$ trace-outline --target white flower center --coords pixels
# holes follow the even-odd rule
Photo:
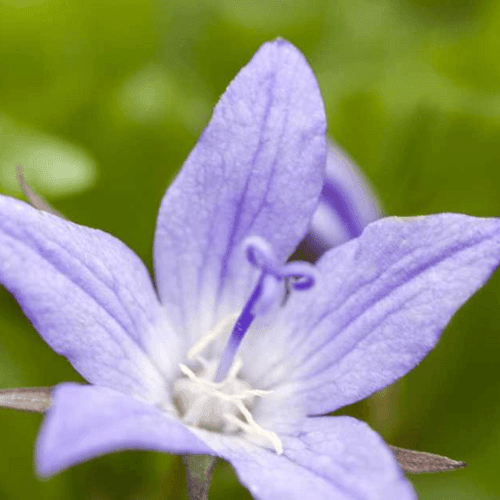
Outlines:
[[[196,343],[187,354],[188,364],[180,364],[180,369],[184,376],[179,379],[174,383],[173,390],[174,402],[179,418],[188,425],[226,434],[237,434],[241,433],[267,447],[271,446],[280,455],[284,450],[280,439],[277,434],[261,427],[254,419],[251,412],[253,402],[256,397],[264,397],[272,392],[256,389],[252,389],[250,385],[239,376],[242,365],[242,358],[236,357],[226,377],[220,382],[213,382],[219,363],[218,359],[208,360],[201,356],[206,347],[225,333],[239,315],[233,315],[223,320],[205,336]]]

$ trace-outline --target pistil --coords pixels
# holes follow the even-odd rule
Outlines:
[[[281,301],[285,289],[280,284],[287,279],[295,290],[306,290],[313,286],[315,280],[312,266],[305,262],[293,262],[280,266],[276,257],[269,244],[260,237],[250,237],[245,242],[246,257],[251,264],[261,270],[260,276],[254,289],[237,320],[223,351],[213,382],[221,382],[227,375],[234,361],[238,350],[245,335],[255,318],[259,314],[265,314],[274,302]]]
[[[206,335],[193,345],[187,354],[187,360],[196,363],[193,369],[183,363],[179,367],[184,376],[174,383],[175,404],[180,417],[187,424],[213,431],[227,433],[243,432],[250,438],[255,439],[264,446],[271,446],[279,455],[284,451],[279,436],[274,432],[263,428],[254,419],[251,412],[254,397],[267,397],[272,391],[254,389],[238,375],[242,366],[241,357],[236,356],[242,341],[257,316],[266,314],[273,306],[283,307],[289,294],[294,290],[305,290],[313,286],[315,280],[312,266],[304,262],[297,262],[281,265],[267,242],[261,238],[253,237],[246,240],[244,249],[249,262],[260,271],[256,285],[240,314],[233,314],[223,319]],[[208,345],[227,333],[232,324],[232,329],[219,361],[201,355]]]

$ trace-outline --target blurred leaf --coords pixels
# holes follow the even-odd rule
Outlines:
[[[142,125],[156,125],[165,121],[177,121],[190,129],[198,130],[201,119],[210,116],[210,108],[201,91],[195,93],[178,82],[173,73],[168,73],[164,67],[154,62],[150,63],[126,79],[117,91],[117,105],[124,118]]]
[[[47,197],[67,196],[90,188],[96,180],[97,170],[95,163],[88,153],[82,149],[67,142],[19,125],[0,115],[0,186],[10,194],[20,195],[21,189],[16,179],[15,170],[16,165],[23,164],[24,172],[34,190]]]

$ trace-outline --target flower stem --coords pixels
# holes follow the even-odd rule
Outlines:
[[[187,455],[182,457],[186,472],[187,487],[189,500],[208,500],[208,494],[212,473],[217,459],[218,458],[206,455]]]

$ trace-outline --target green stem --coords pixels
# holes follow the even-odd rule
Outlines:
[[[208,494],[212,473],[217,459],[218,458],[206,455],[187,455],[182,457],[186,472],[186,477],[188,494],[189,500],[208,500]]]

